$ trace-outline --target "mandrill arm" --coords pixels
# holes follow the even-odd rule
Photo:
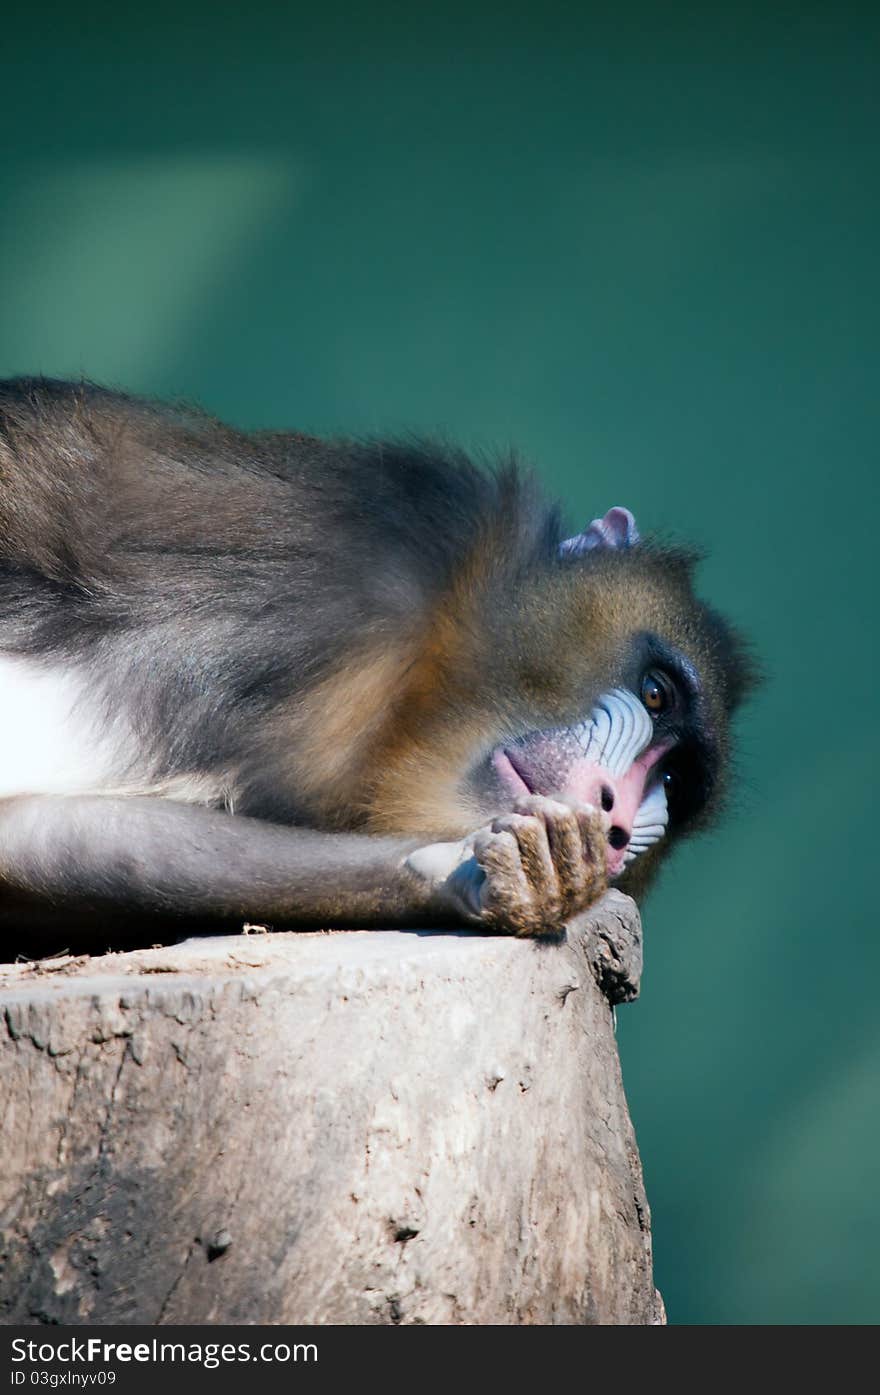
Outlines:
[[[160,916],[215,923],[252,920],[276,924],[388,926],[459,922],[524,935],[560,930],[565,920],[593,902],[605,890],[605,824],[595,812],[540,798],[521,801],[521,807],[457,843],[431,844],[418,840],[293,828],[159,798],[23,796],[0,802],[0,878],[4,889],[0,917],[10,927],[46,928],[69,940],[80,918],[93,937],[142,940],[144,921]]]

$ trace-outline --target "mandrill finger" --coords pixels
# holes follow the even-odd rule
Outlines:
[[[577,899],[585,888],[592,874],[585,859],[583,841],[578,813],[571,806],[555,801],[548,801],[544,814],[550,849],[562,894],[567,899]]]
[[[583,882],[577,893],[576,901],[577,909],[584,909],[604,893],[608,885],[608,817],[586,806],[581,806],[575,810],[583,851]]]
[[[543,902],[547,902],[558,899],[559,892],[557,875],[550,850],[545,822],[534,816],[513,813],[501,816],[494,821],[492,827],[495,832],[507,831],[516,839],[521,864],[533,894]]]
[[[604,872],[607,864],[609,831],[612,825],[612,819],[608,814],[589,805],[575,805],[574,810],[576,817],[585,861],[587,865]]]
[[[508,920],[515,908],[521,913],[531,904],[532,894],[521,863],[518,844],[512,833],[505,831],[482,830],[474,839],[473,850],[475,860],[485,873],[485,882],[481,890],[481,902],[486,913],[501,920]]]

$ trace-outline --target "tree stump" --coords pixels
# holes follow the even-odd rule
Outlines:
[[[639,915],[629,899],[612,891],[598,907],[572,924],[562,942],[527,941],[467,932],[255,933],[189,940],[173,947],[12,965],[0,970],[0,1097],[4,1161],[0,1178],[0,1314],[4,1323],[428,1323],[432,1324],[649,1323],[663,1320],[652,1278],[649,1213],[621,1080],[610,1001],[635,996],[641,960]]]

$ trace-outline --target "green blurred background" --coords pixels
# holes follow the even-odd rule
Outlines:
[[[880,1319],[878,943],[872,902],[877,680],[874,651],[878,201],[878,7],[865,5],[445,4],[436,10],[402,5],[190,4],[4,7],[0,371],[87,376],[138,391],[189,396],[236,423],[344,433],[442,429],[469,445],[516,444],[582,523],[615,502],[631,506],[642,524],[705,546],[704,591],[748,628],[771,674],[744,722],[736,810],[720,832],[683,852],[646,909],[647,965],[642,1001],[618,1018],[625,1074],[654,1214],[657,1279],[674,1322],[875,1322]]]

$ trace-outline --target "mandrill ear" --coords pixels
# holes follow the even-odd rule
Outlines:
[[[600,519],[594,519],[584,532],[562,542],[559,547],[559,555],[577,555],[596,548],[605,547],[622,549],[632,546],[639,542],[640,537],[633,514],[625,507],[613,507]]]

